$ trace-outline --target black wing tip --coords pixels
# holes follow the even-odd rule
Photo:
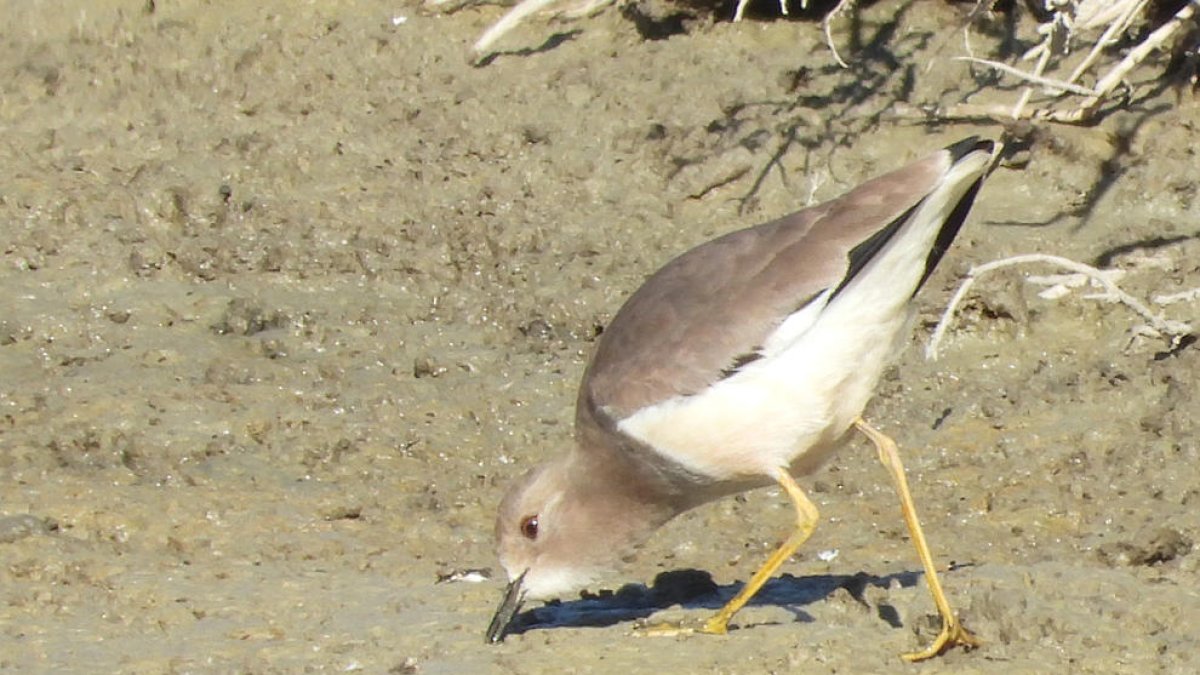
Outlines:
[[[984,178],[980,177],[970,186],[943,224],[927,257],[925,270],[920,281],[914,290],[913,297],[920,290],[932,274],[964,223],[972,207]]]
[[[982,139],[977,136],[971,136],[945,147],[945,149],[951,156],[952,163],[957,163],[971,153],[978,151],[984,151],[991,155],[994,151],[996,143],[990,139]]]

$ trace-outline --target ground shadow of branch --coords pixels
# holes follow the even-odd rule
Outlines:
[[[806,152],[803,165],[806,175],[814,164],[828,165],[829,156],[837,148],[844,147],[881,126],[898,104],[909,102],[914,90],[916,67],[910,56],[926,48],[935,35],[929,32],[899,33],[899,27],[913,6],[911,0],[897,6],[888,21],[870,26],[856,12],[849,16],[850,53],[854,56],[846,69],[831,62],[819,67],[818,78],[806,66],[791,72],[793,97],[785,100],[753,102],[727,110],[727,125],[738,126],[737,116],[751,108],[765,108],[770,129],[770,153],[747,190],[739,199],[739,213],[744,213],[753,205],[766,179],[777,171],[785,184],[788,179],[783,159],[799,148]],[[825,90],[815,89],[814,81],[833,83]],[[762,131],[755,129],[742,138],[743,143]],[[819,111],[819,121],[814,123],[811,111]],[[819,151],[824,153],[817,163],[812,155]]]

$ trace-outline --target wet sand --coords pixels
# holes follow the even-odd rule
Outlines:
[[[669,37],[673,7],[646,3],[569,24],[532,20],[507,37],[487,67],[468,66],[465,48],[504,10],[490,6],[443,14],[405,2],[260,3],[9,2],[3,54],[3,293],[0,297],[0,669],[18,672],[883,672],[1195,672],[1200,481],[1198,350],[1134,335],[1142,318],[1083,287],[1051,300],[1027,276],[1059,270],[1019,267],[981,279],[932,363],[921,354],[942,309],[970,266],[1015,253],[1044,252],[1124,270],[1121,286],[1141,300],[1200,287],[1196,100],[1155,81],[1164,56],[1133,73],[1138,98],[1094,127],[1039,126],[1025,164],[1000,169],[984,188],[973,216],[923,295],[912,347],[885,378],[867,417],[898,440],[950,600],[986,646],[910,667],[896,657],[934,637],[933,609],[885,472],[861,441],[805,482],[824,518],[815,535],[727,637],[638,638],[629,615],[613,622],[577,603],[531,615],[536,620],[610,625],[536,626],[493,647],[481,638],[503,583],[437,583],[440,574],[497,566],[491,548],[493,510],[509,480],[570,443],[574,391],[598,331],[645,276],[674,255],[718,234],[774,218],[969,134],[1001,136],[995,122],[929,124],[911,114],[913,106],[1015,99],[956,61],[967,4],[877,2],[862,12],[856,40],[838,30],[851,70],[834,65],[814,18],[726,23],[696,11]],[[699,618],[747,578],[790,527],[791,509],[778,491],[764,490],[697,509],[669,524],[607,585],[648,584],[665,570],[707,570],[721,589],[648,615]],[[1177,320],[1195,319],[1199,301],[1152,307]],[[994,49],[997,37],[978,34],[976,49]]]

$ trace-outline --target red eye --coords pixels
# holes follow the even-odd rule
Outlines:
[[[520,524],[520,530],[523,536],[530,540],[536,540],[538,533],[538,515],[532,515],[524,517]]]

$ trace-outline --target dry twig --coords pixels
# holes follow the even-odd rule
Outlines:
[[[1088,123],[1134,68],[1144,61],[1153,51],[1164,48],[1177,31],[1193,19],[1200,0],[1191,0],[1168,21],[1156,29],[1097,81],[1092,89],[1075,84],[1097,61],[1102,50],[1126,31],[1149,4],[1149,0],[1046,0],[1047,9],[1053,12],[1053,18],[1038,28],[1044,40],[1021,57],[1023,61],[1037,57],[1037,62],[1032,71],[1025,71],[996,61],[967,57],[961,59],[981,64],[1049,89],[1054,96],[1072,94],[1086,97],[1075,109],[1065,110],[1046,107],[1026,109],[1033,90],[1026,87],[1008,115],[999,114],[1003,107],[970,105],[952,107],[946,111],[945,117],[982,115],[1018,119],[1040,119],[1068,123]],[[1065,55],[1075,34],[1103,27],[1104,31],[1081,62],[1066,79],[1049,77],[1044,74],[1053,54]]]
[[[557,0],[523,0],[508,11],[503,17],[485,31],[472,47],[472,57],[475,62],[482,60],[488,53],[492,45],[504,35],[513,29],[526,17],[541,10],[559,1]]]
[[[937,360],[939,346],[957,309],[976,280],[984,273],[1014,265],[1032,263],[1052,264],[1086,276],[1105,288],[1106,294],[1098,297],[1115,301],[1125,305],[1147,321],[1154,334],[1169,338],[1174,344],[1193,331],[1189,324],[1164,318],[1161,314],[1155,314],[1143,303],[1117,286],[1104,271],[1069,259],[1047,254],[1025,254],[997,260],[974,267],[968,272],[966,280],[961,284],[944,311],[926,348],[926,359]]]

